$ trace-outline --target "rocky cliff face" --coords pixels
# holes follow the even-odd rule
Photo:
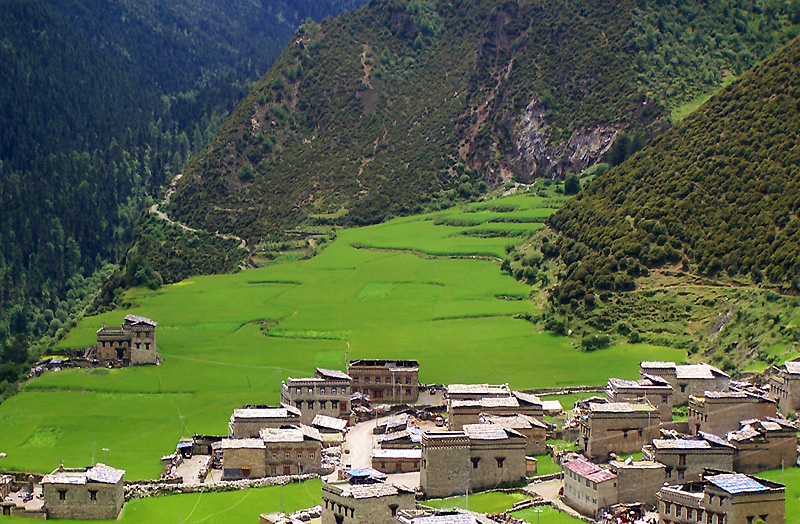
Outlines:
[[[566,141],[551,143],[545,118],[545,110],[535,97],[527,106],[518,123],[513,142],[514,152],[514,173],[519,179],[528,180],[538,177],[560,177],[569,172],[579,173],[602,159],[624,126],[621,122],[578,127]]]

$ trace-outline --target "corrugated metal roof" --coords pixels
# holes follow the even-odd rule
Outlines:
[[[711,445],[707,441],[703,440],[675,439],[655,439],[652,443],[656,449],[681,449],[685,450],[700,449],[710,449]]]
[[[675,368],[676,366],[675,362],[661,361],[643,361],[640,365],[642,369],[649,368]]]
[[[784,363],[784,366],[788,374],[800,374],[800,361],[790,361]]]
[[[462,430],[467,437],[474,440],[503,440],[508,438],[508,435],[506,431],[502,426],[494,424],[467,424],[463,426]]]
[[[94,467],[90,468],[86,471],[86,476],[88,480],[102,483],[115,484],[121,480],[125,472],[125,471],[111,467],[101,463],[97,463]]]
[[[332,417],[320,414],[317,414],[314,418],[312,422],[312,426],[317,426],[329,429],[333,429],[339,431],[344,431],[347,426],[347,421],[345,420]]]
[[[734,494],[752,492],[768,491],[770,489],[748,475],[732,473],[734,474],[722,474],[706,477],[704,479],[729,493]]]
[[[618,478],[617,475],[610,471],[611,470],[602,469],[586,476],[587,480],[598,483],[604,482]]]
[[[317,373],[326,377],[334,379],[352,380],[352,378],[347,374],[339,370],[328,369],[324,368],[316,368]]]

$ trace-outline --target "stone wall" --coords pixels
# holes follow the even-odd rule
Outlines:
[[[295,482],[300,482],[320,477],[318,474],[308,474],[306,475],[282,476],[232,481],[224,481],[210,485],[202,484],[194,484],[188,485],[163,483],[156,481],[136,481],[126,483],[124,487],[125,500],[138,499],[159,496],[189,493],[202,493],[231,491],[280,485]]]
[[[618,475],[618,503],[625,504],[640,502],[648,506],[656,506],[656,495],[664,483],[665,479],[665,466],[657,462],[638,461],[627,465],[618,461],[612,461],[610,465],[612,471]]]
[[[266,451],[264,447],[258,448],[232,448],[224,450],[223,459],[223,476],[227,479],[258,478],[267,476],[266,461]]]
[[[423,435],[420,476],[420,484],[427,497],[432,498],[445,497],[457,493],[464,493],[468,487],[470,476],[470,445],[469,440],[464,434],[447,438]]]

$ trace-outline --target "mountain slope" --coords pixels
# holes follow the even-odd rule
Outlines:
[[[720,84],[728,73],[738,74],[765,56],[796,29],[784,3],[769,3],[769,10],[743,4],[627,1],[599,4],[582,0],[552,0],[540,2],[491,1],[382,0],[319,26],[309,24],[226,123],[216,141],[189,165],[169,212],[194,227],[233,233],[252,239],[277,236],[306,219],[320,220],[334,213],[353,224],[376,222],[389,214],[405,213],[479,192],[480,183],[498,184],[511,178],[523,180],[580,171],[603,158],[616,138],[628,132],[638,143],[665,127],[668,109]]]
[[[561,234],[561,254],[567,264],[579,261],[614,266],[627,259],[626,266],[654,267],[683,260],[686,268],[711,277],[724,276],[768,284],[794,293],[800,292],[800,222],[800,145],[796,142],[800,127],[800,40],[795,40],[772,58],[714,97],[710,102],[620,166],[605,173],[549,220],[551,227]]]
[[[101,275],[92,275],[121,256],[131,238],[134,223],[161,185],[179,170],[192,151],[201,149],[214,135],[224,117],[247,92],[249,83],[268,69],[302,21],[310,16],[320,19],[360,5],[366,0],[149,0],[0,0],[0,213],[0,348],[11,337],[21,333],[33,340],[59,334],[98,288]],[[0,372],[0,385],[16,379]]]
[[[619,166],[604,173],[547,221],[556,234],[540,245],[546,263],[563,267],[558,284],[552,290],[548,324],[551,329],[587,333],[616,333],[627,338],[697,351],[732,372],[759,371],[764,365],[794,358],[800,335],[796,319],[800,306],[800,151],[800,39],[795,39],[781,51],[712,98],[709,102]]]

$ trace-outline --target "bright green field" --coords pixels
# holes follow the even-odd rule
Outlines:
[[[467,497],[453,497],[442,499],[433,499],[422,502],[423,505],[441,509],[457,508],[468,509],[473,512],[484,513],[497,513],[505,511],[511,508],[514,504],[528,498],[523,495],[518,493],[488,492],[470,495],[467,501]]]
[[[90,521],[101,523],[136,524],[202,524],[254,523],[258,521],[260,514],[281,511],[281,487],[271,487],[231,492],[186,494],[134,500],[127,502],[119,519],[112,521]],[[302,483],[289,484],[283,487],[283,510],[289,513],[319,504],[321,497],[321,483],[318,479]],[[31,523],[31,519],[12,517],[0,517],[0,523]],[[85,523],[89,521],[58,520],[59,523]]]
[[[428,215],[408,217],[371,227],[339,231],[337,239],[313,259],[275,265],[231,275],[193,278],[155,291],[135,288],[124,297],[137,307],[85,319],[62,343],[63,348],[94,344],[96,330],[104,324],[118,325],[127,312],[145,315],[158,321],[158,346],[164,362],[159,366],[90,372],[73,370],[51,373],[28,383],[22,393],[0,405],[0,450],[9,455],[0,461],[0,468],[44,472],[53,470],[63,458],[66,466],[84,466],[107,455],[108,463],[127,470],[126,479],[155,478],[160,472],[159,456],[172,452],[179,437],[196,433],[227,434],[230,411],[246,403],[278,403],[280,382],[288,376],[309,376],[317,366],[345,369],[346,360],[356,358],[415,358],[421,362],[420,381],[429,383],[472,382],[507,383],[516,388],[605,383],[609,376],[635,378],[640,360],[684,360],[682,351],[639,345],[622,345],[587,354],[578,350],[579,341],[537,332],[535,325],[512,316],[538,312],[530,300],[501,300],[498,296],[527,297],[532,289],[500,272],[498,260],[469,258],[476,254],[500,256],[515,237],[485,238],[462,234],[489,225],[510,231],[533,230],[542,224],[487,222],[491,220],[552,213],[555,199],[517,196]],[[436,220],[470,219],[476,226],[435,225]],[[399,250],[443,254],[447,257],[420,256]],[[353,244],[381,249],[354,248]]]
[[[523,510],[512,513],[511,515],[517,518],[533,524],[579,524],[584,522],[565,513],[560,512],[548,506],[540,506],[541,513],[537,515],[533,508]]]
[[[800,467],[787,467],[782,473],[780,469],[755,474],[760,477],[776,482],[785,484],[786,488],[785,490],[786,506],[785,522],[788,524],[793,523],[800,523]]]

